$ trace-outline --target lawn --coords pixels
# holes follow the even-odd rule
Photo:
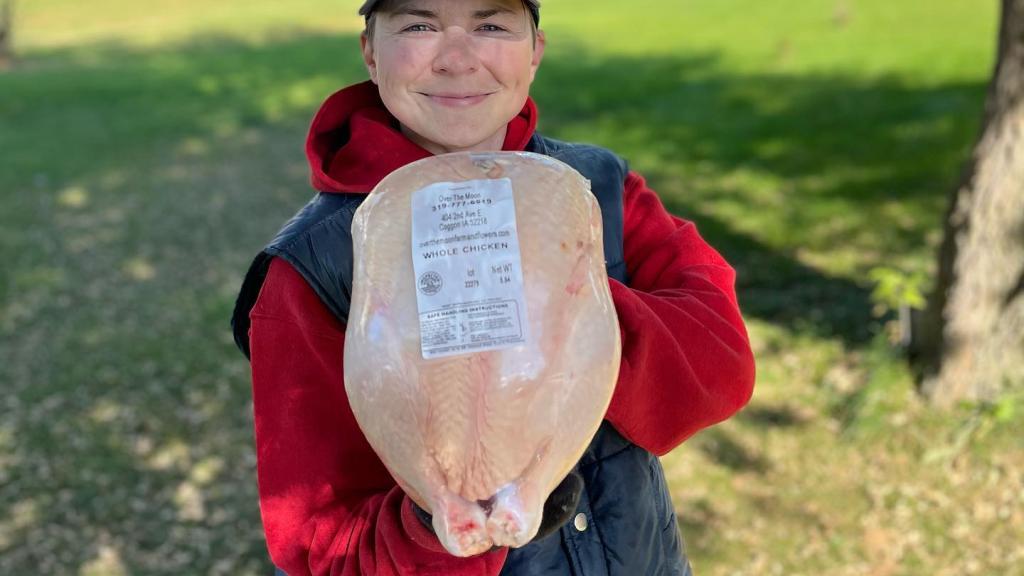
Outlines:
[[[533,90],[545,134],[611,146],[645,175],[672,211],[693,221],[737,268],[740,299],[758,356],[758,386],[749,408],[727,423],[703,432],[663,459],[689,552],[699,576],[746,574],[1024,574],[1024,434],[1019,403],[965,406],[939,414],[915,396],[913,379],[888,339],[888,316],[872,299],[871,271],[883,265],[906,274],[930,274],[946,197],[977,131],[995,44],[997,2],[880,0],[634,0],[626,12],[612,0],[559,0],[543,10],[550,49]],[[232,343],[226,320],[249,259],[310,194],[302,151],[305,129],[319,102],[336,88],[362,79],[354,2],[250,0],[157,2],[38,0],[19,3],[16,65],[0,75],[0,351],[0,574],[266,574],[268,570],[257,504],[247,364]]]

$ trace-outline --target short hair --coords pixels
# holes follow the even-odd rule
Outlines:
[[[379,12],[389,12],[393,9],[398,0],[380,0],[372,11],[366,14],[366,25],[365,32],[371,41],[373,37],[373,33],[376,17]]]

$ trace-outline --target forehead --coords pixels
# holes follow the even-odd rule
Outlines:
[[[444,12],[475,12],[490,11],[518,13],[525,12],[526,8],[521,0],[392,0],[382,2],[377,11],[381,13],[389,13],[396,14],[407,13],[411,11],[420,12],[430,12],[437,14]]]

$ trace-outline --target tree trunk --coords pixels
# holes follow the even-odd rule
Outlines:
[[[14,12],[13,7],[15,0],[0,0],[0,68],[6,67],[11,61],[13,57],[13,29],[14,25],[13,16]]]
[[[1003,0],[997,64],[988,93],[982,132],[958,187],[952,190],[939,257],[937,284],[921,317],[912,350],[922,375],[922,392],[937,405],[949,405],[962,400],[991,400],[1011,388],[1024,388],[1024,0]]]

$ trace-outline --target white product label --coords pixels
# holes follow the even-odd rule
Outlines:
[[[527,326],[520,253],[511,180],[505,178],[439,183],[428,186],[412,194],[412,247],[423,358],[430,359],[465,353],[506,348],[525,342]]]

